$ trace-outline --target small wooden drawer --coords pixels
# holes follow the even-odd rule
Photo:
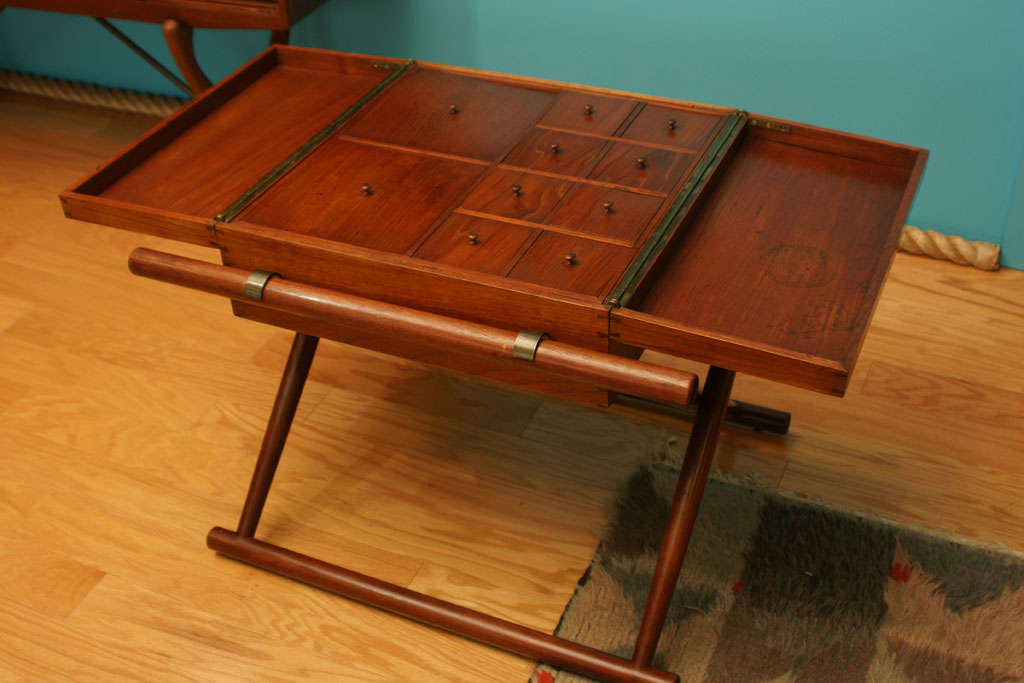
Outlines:
[[[532,131],[504,160],[504,164],[533,169],[575,177],[584,177],[598,160],[608,142],[600,138],[578,135],[561,131],[555,131],[538,128]]]
[[[402,77],[356,115],[343,129],[344,134],[421,149],[487,160],[496,160],[523,136],[554,102],[556,94],[421,68]]]
[[[623,134],[623,138],[648,142],[680,148],[695,152],[703,148],[717,128],[723,117],[717,114],[703,113],[651,105],[646,105]]]
[[[460,214],[453,214],[415,251],[415,257],[433,262],[502,276],[506,275],[524,248],[540,231],[512,224]]]
[[[560,289],[603,298],[615,284],[632,261],[636,250],[585,239],[545,231],[529,248],[509,275],[511,278]]]
[[[580,183],[570,193],[548,221],[551,225],[560,226],[576,231],[599,235],[621,241],[624,245],[632,245],[641,235],[663,202],[664,198]]]
[[[613,145],[590,174],[591,179],[666,193],[672,188],[692,165],[697,155],[625,142],[618,142]]]
[[[486,175],[481,182],[464,201],[461,208],[511,218],[539,222],[543,222],[555,206],[574,184],[570,181],[513,170],[495,169]]]
[[[308,234],[330,240],[393,253],[403,253],[416,244],[423,235],[476,181],[484,171],[482,165],[367,145],[332,136],[299,165],[272,186],[239,215],[242,220],[278,229]]]
[[[540,122],[540,125],[579,131],[600,135],[610,136],[614,134],[637,104],[635,101],[576,92],[566,92],[561,94],[554,105]]]

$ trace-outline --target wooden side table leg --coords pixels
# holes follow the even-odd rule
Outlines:
[[[688,445],[658,557],[632,660],[637,666],[648,667],[652,661],[674,591],[710,470],[721,425],[726,414],[735,373],[721,368],[710,367],[698,408],[697,417]]]
[[[284,29],[280,30],[271,30],[270,43],[272,45],[277,44],[288,45],[290,38],[290,29]]]
[[[211,86],[211,82],[203,72],[195,58],[193,42],[193,28],[175,19],[169,19],[163,22],[163,32],[170,51],[178,67],[192,91],[193,96],[197,96]]]
[[[255,532],[310,368],[320,338],[297,333],[294,338],[291,351],[279,387],[277,395],[268,423],[239,523],[237,534],[244,538],[252,538]]]

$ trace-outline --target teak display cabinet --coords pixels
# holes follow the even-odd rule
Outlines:
[[[618,680],[673,680],[649,667],[706,479],[721,421],[729,417],[758,428],[785,430],[787,414],[728,402],[735,371],[836,395],[843,395],[927,155],[923,150],[727,109],[430,64],[279,46],[272,47],[61,196],[69,217],[219,248],[222,267],[140,249],[131,257],[133,272],[228,296],[235,314],[298,332],[237,532],[214,529],[208,543],[221,552],[378,606],[512,650],[603,678]],[[697,405],[697,417],[633,659],[627,661],[402,589],[256,540],[252,536],[319,336],[367,347],[599,406],[629,397],[678,406]],[[708,363],[711,367],[698,402],[697,376],[636,360],[646,348]]]

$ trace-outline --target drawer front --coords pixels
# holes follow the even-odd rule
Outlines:
[[[542,222],[572,186],[572,182],[565,180],[506,169],[495,169],[487,174],[481,182],[464,201],[461,208],[517,219],[538,222]]]
[[[530,247],[516,265],[508,277],[520,280],[597,297],[605,296],[632,260],[635,250],[629,248],[548,232],[544,232]]]
[[[592,179],[659,192],[669,192],[696,160],[696,155],[624,142],[613,143],[613,145],[589,175]]]
[[[487,168],[482,165],[354,143],[332,137],[240,214],[240,219],[253,223],[388,252],[404,252],[415,244],[423,235],[476,180]]]
[[[541,125],[580,131],[593,134],[610,136],[619,128],[637,104],[635,101],[575,92],[567,92],[560,95],[554,105],[541,121]]]
[[[570,193],[549,220],[550,224],[621,241],[625,245],[632,245],[642,234],[663,202],[663,198],[593,185],[578,184]]]
[[[342,130],[347,135],[427,150],[486,160],[496,160],[527,132],[555,101],[556,94],[425,69],[420,69],[404,76],[358,113]]]
[[[533,130],[504,160],[505,164],[575,177],[584,177],[597,161],[608,143],[603,139],[537,128]]]
[[[646,105],[623,134],[622,138],[660,144],[696,152],[703,148],[724,117],[716,114],[707,114],[652,105]]]
[[[535,238],[540,231],[498,221],[453,213],[414,253],[415,257],[434,262],[502,276],[506,274],[525,247]]]

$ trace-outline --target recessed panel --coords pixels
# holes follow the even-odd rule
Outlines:
[[[461,208],[511,218],[542,223],[573,185],[571,181],[512,170],[496,169],[487,174],[481,182],[464,201]]]
[[[575,177],[584,177],[596,163],[609,143],[603,139],[564,132],[538,128],[531,132],[503,162],[508,165],[528,168],[546,172]]]
[[[512,278],[568,291],[599,297],[607,293],[630,263],[635,250],[586,239],[545,232],[530,247],[510,274]]]
[[[403,76],[349,122],[343,130],[347,135],[421,149],[486,160],[497,160],[542,117],[555,100],[555,93],[514,86],[428,69],[416,69]]]
[[[547,223],[578,231],[613,239],[631,246],[642,235],[663,202],[663,198],[599,186],[580,183],[574,188]]]
[[[240,220],[389,252],[405,252],[463,195],[486,168],[482,165],[360,144],[334,138],[325,143],[242,213]]]
[[[579,92],[565,92],[560,95],[556,103],[540,122],[541,125],[563,128],[592,134],[610,136],[614,134],[637,105],[636,101]]]
[[[502,276],[507,274],[521,252],[538,234],[537,230],[502,222],[453,213],[417,250],[413,256],[434,262]]]
[[[622,135],[623,138],[665,145],[691,151],[699,151],[709,141],[722,119],[722,115],[697,112],[647,104]]]
[[[665,193],[669,192],[692,166],[696,158],[695,154],[674,151],[626,142],[616,142],[608,151],[589,175],[591,179]]]

